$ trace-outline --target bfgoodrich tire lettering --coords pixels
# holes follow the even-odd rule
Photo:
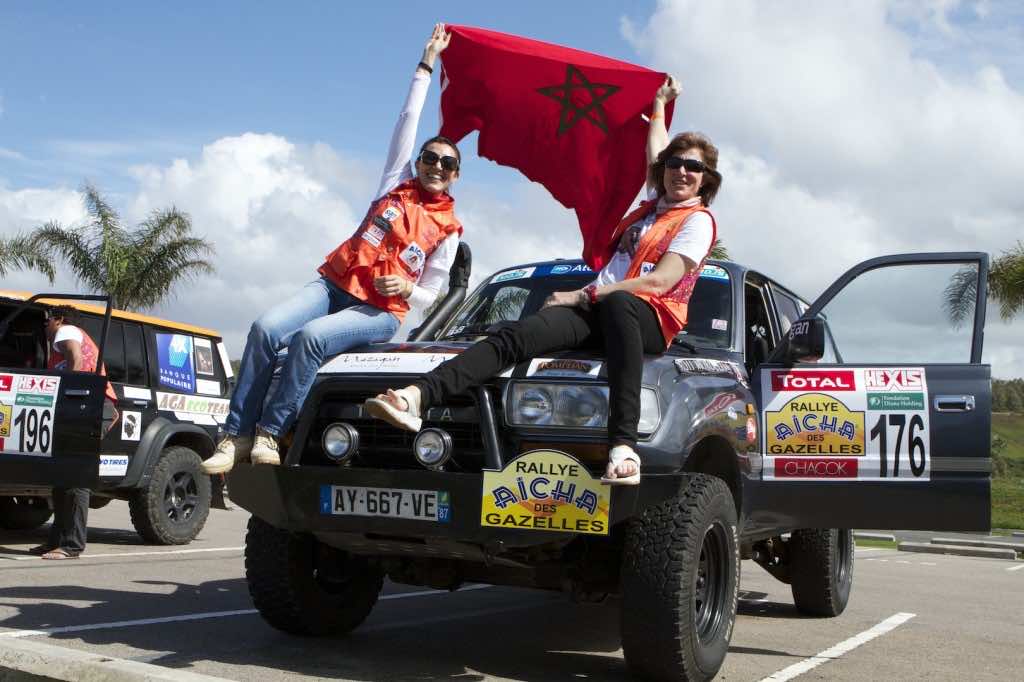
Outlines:
[[[200,470],[202,460],[196,452],[184,446],[171,446],[163,450],[146,487],[137,491],[129,501],[130,516],[135,530],[148,542],[162,545],[187,544],[199,534],[205,524],[209,513],[211,496],[210,478]]]
[[[52,513],[45,498],[39,497],[0,497],[0,527],[10,530],[30,530],[40,527],[50,519]]]
[[[321,544],[311,536],[279,529],[254,516],[249,521],[246,539],[245,559],[246,577],[250,594],[257,609],[268,623],[279,630],[298,635],[324,635],[348,633],[362,623],[375,605],[383,582],[383,572],[370,561]]]
[[[849,599],[853,579],[854,545],[853,532],[848,529],[823,529],[809,530],[795,530],[791,535],[788,548],[790,567],[791,588],[797,610],[804,614],[823,617],[839,616],[845,609]]]
[[[690,475],[674,498],[648,508],[627,527],[622,570],[622,642],[626,660],[631,670],[641,678],[655,680],[707,680],[714,677],[726,656],[736,613],[740,556],[736,530],[737,515],[731,491],[721,479],[703,475]]]

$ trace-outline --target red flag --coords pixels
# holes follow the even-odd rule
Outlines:
[[[645,179],[648,123],[640,115],[650,113],[655,92],[664,82],[665,74],[591,53],[483,29],[449,25],[453,39],[442,55],[441,133],[457,142],[473,130],[479,130],[478,155],[518,169],[532,180],[541,183],[563,205],[576,211],[584,243],[583,257],[595,271],[605,264],[613,230],[636,196]],[[666,108],[666,127],[671,123],[672,104]]]

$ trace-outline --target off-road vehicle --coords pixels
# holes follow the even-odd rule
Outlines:
[[[231,498],[252,512],[246,543],[246,574],[254,604],[270,625],[297,634],[345,633],[359,625],[373,608],[385,577],[397,583],[455,589],[468,582],[562,590],[583,601],[621,595],[621,642],[630,669],[640,677],[660,680],[711,679],[724,661],[735,619],[741,559],[750,558],[791,586],[797,612],[836,617],[849,600],[854,564],[852,528],[976,530],[989,529],[990,368],[980,363],[988,260],[983,253],[891,255],[854,266],[812,305],[768,277],[732,262],[707,262],[690,303],[688,325],[664,355],[645,359],[640,423],[642,482],[638,487],[600,485],[606,458],[607,383],[601,348],[564,352],[521,362],[470,393],[429,409],[419,434],[403,432],[365,415],[360,406],[366,397],[406,384],[507,322],[534,313],[552,291],[577,289],[595,277],[583,262],[564,260],[529,264],[497,272],[462,303],[451,299],[406,342],[370,345],[336,357],[323,367],[281,466],[239,466],[230,475]],[[938,304],[951,274],[977,278],[968,322],[952,325]],[[875,326],[876,316],[893,309],[906,316],[906,328]],[[928,326],[925,305],[908,301],[919,292],[938,313]],[[918,343],[887,343],[908,329]],[[860,292],[851,306],[838,304],[847,291]],[[939,274],[927,287],[916,275]],[[855,341],[843,359],[844,334]],[[952,363],[941,354],[948,349],[961,354]]]
[[[50,492],[55,486],[92,488],[90,507],[99,508],[114,499],[128,500],[132,524],[146,541],[157,544],[185,544],[195,538],[205,524],[212,501],[223,507],[221,476],[213,480],[199,470],[201,461],[212,454],[218,429],[227,416],[231,369],[219,332],[84,302],[104,297],[57,294],[36,295],[0,290],[0,528],[23,530],[39,527],[51,517]],[[108,376],[48,370],[43,317],[44,305],[73,305],[79,314],[75,324],[87,332],[99,346]],[[117,396],[116,406],[104,399],[104,384],[109,379]]]

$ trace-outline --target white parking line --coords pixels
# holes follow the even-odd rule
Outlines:
[[[31,630],[17,630],[0,632],[0,638],[16,638],[51,635],[94,630],[119,628],[176,622],[249,615],[259,613],[254,609],[235,610],[199,613],[157,618],[133,620],[47,628]],[[382,595],[380,601],[450,593],[445,590],[424,590],[420,591]],[[491,588],[491,585],[471,585],[457,590],[459,592]]]
[[[890,631],[914,617],[917,614],[907,613],[898,613],[871,628],[841,642],[830,648],[825,650],[814,656],[785,668],[762,680],[762,682],[783,682],[794,678],[828,661],[837,659],[843,655],[865,643]]]
[[[1005,569],[1009,572],[1017,571],[1023,569],[1024,569],[1024,564],[1021,564],[1016,566]]]
[[[243,545],[236,547],[223,547],[154,551],[128,552],[100,554],[86,554],[80,555],[78,560],[120,557],[151,556],[176,555],[215,552],[240,551],[245,549]],[[41,561],[39,556],[17,557],[7,557],[8,559],[16,561]]]

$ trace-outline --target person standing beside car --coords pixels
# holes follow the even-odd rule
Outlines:
[[[589,346],[603,346],[606,357],[609,389],[608,437],[609,459],[602,481],[609,484],[639,484],[641,460],[636,452],[644,353],[662,354],[686,323],[688,301],[717,234],[714,219],[708,209],[722,182],[717,170],[718,150],[704,135],[688,131],[670,139],[664,121],[664,106],[679,95],[680,88],[670,75],[656,93],[648,133],[647,152],[650,199],[621,219],[606,250],[611,257],[594,282],[581,290],[551,294],[541,312],[508,326],[432,370],[413,385],[366,400],[366,412],[406,430],[419,431],[425,410],[452,395],[459,394],[521,361],[560,350]]]
[[[454,214],[454,201],[447,191],[459,176],[461,154],[452,140],[436,135],[421,145],[413,173],[410,166],[419,116],[428,90],[435,61],[451,40],[442,23],[436,25],[425,47],[393,135],[380,186],[361,225],[351,237],[330,253],[319,269],[320,276],[295,296],[271,308],[253,324],[244,350],[226,424],[227,435],[218,443],[215,453],[203,463],[203,471],[210,474],[226,473],[239,461],[251,460],[255,464],[280,464],[278,442],[294,422],[324,359],[357,346],[391,339],[411,306],[426,307],[435,299],[455,259],[462,227]],[[288,348],[277,389],[266,402],[279,351]]]
[[[82,329],[74,324],[77,319],[77,311],[69,306],[57,306],[46,309],[44,322],[48,348],[47,369],[63,372],[95,372],[99,363],[99,348],[92,338]],[[75,559],[85,550],[90,491],[85,488],[53,488],[52,493],[54,515],[47,542],[29,550],[47,560]],[[106,382],[104,411],[116,404],[116,395],[111,384]],[[117,418],[116,407],[112,412],[111,425]],[[105,370],[101,366],[101,373],[105,374]]]

